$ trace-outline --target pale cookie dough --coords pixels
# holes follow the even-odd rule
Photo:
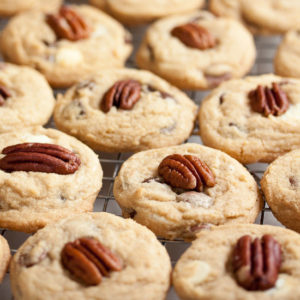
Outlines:
[[[63,0],[1,0],[0,3],[0,15],[4,16],[8,16],[20,13],[21,12],[29,10],[39,10],[45,12],[52,12],[57,10],[61,4]]]
[[[276,218],[285,226],[296,231],[300,232],[300,209],[299,205],[300,201],[300,149],[297,149],[282,156],[277,159],[269,166],[264,175],[261,182],[262,189],[266,198],[267,202]]]
[[[69,86],[87,77],[94,72],[107,67],[122,67],[125,61],[131,53],[132,47],[129,33],[116,21],[107,15],[93,7],[85,5],[79,6],[74,5],[70,7],[80,15],[91,28],[90,36],[86,39],[82,39],[75,42],[65,39],[57,40],[55,33],[46,21],[46,15],[40,12],[30,12],[24,13],[13,18],[8,24],[3,31],[0,38],[0,48],[5,59],[14,63],[32,66],[43,73],[52,86],[57,87],[62,87]]]
[[[149,28],[137,53],[136,60],[139,67],[150,70],[166,79],[178,87],[185,89],[209,89],[216,86],[226,79],[242,77],[250,70],[254,62],[256,55],[255,47],[252,35],[238,22],[232,19],[218,18],[209,13],[204,11],[200,11],[191,14],[169,17],[156,22]],[[174,27],[185,24],[190,22],[197,24],[205,28],[216,38],[217,42],[216,46],[210,49],[202,50],[188,47],[177,38],[171,35],[171,32]]]
[[[61,130],[75,136],[96,150],[114,152],[128,152],[179,144],[189,137],[193,128],[197,110],[197,106],[183,93],[163,80],[149,72],[129,69],[118,70],[106,70],[96,75],[90,80],[74,86],[63,95],[59,95],[54,114],[56,126]],[[138,81],[142,86],[140,99],[131,110],[124,110],[113,106],[107,114],[101,110],[100,105],[106,92],[119,80],[132,79]]]
[[[6,239],[2,236],[0,236],[0,284],[3,279],[5,275],[8,268],[11,256],[10,251],[10,249]]]
[[[152,300],[164,300],[170,284],[171,263],[165,247],[159,242],[151,231],[131,220],[126,220],[108,213],[90,213],[63,220],[56,224],[52,224],[41,230],[31,237],[23,244],[14,257],[11,266],[11,280],[14,299],[21,300],[41,299],[46,300],[92,299],[97,300],[139,300],[143,299]],[[61,264],[61,252],[65,244],[82,237],[93,237],[107,247],[123,261],[124,267],[120,272],[111,272],[109,277],[103,277],[101,284],[94,286],[87,286],[75,280]],[[29,268],[25,265],[34,265]]]
[[[177,263],[173,272],[173,284],[181,300],[191,300],[222,300],[226,299],[235,300],[296,300],[300,298],[299,279],[300,281],[300,236],[293,231],[278,227],[265,225],[252,225],[236,224],[216,227],[209,231],[204,231],[198,234],[197,238],[192,245],[182,256]],[[282,262],[278,278],[275,287],[264,291],[249,291],[240,286],[235,279],[231,265],[231,259],[233,250],[239,238],[245,235],[249,235],[253,238],[260,238],[266,234],[270,234],[281,245],[282,255]]]
[[[279,46],[274,59],[274,63],[275,73],[281,76],[288,77],[300,78],[300,31],[289,31],[285,36],[283,40]]]
[[[180,14],[188,12],[199,8],[203,6],[205,0],[187,0],[189,1],[181,0],[149,0],[145,1],[137,0],[90,0],[90,3],[107,12],[125,24],[134,25],[141,23],[149,22],[155,19],[170,15],[176,14],[180,13]]]
[[[271,162],[279,156],[289,151],[300,147],[300,81],[293,79],[283,78],[271,74],[267,75],[249,77],[239,80],[233,80],[223,84],[206,97],[201,106],[199,114],[200,130],[201,137],[205,145],[222,150],[235,158],[244,164],[259,162]],[[271,115],[266,117],[260,113],[255,112],[251,109],[250,102],[248,95],[250,91],[256,89],[257,85],[270,86],[272,82],[281,83],[281,88],[286,94],[290,103],[288,110],[282,116],[275,116]]]
[[[281,34],[292,29],[300,28],[300,22],[299,18],[300,10],[300,2],[297,0],[256,0],[252,1],[246,0],[210,0],[210,10],[214,13],[219,16],[232,17],[241,21],[254,33],[263,34]]]
[[[4,134],[0,135],[0,153],[2,149],[8,146],[23,143],[47,143],[60,145],[74,152],[81,159],[81,164],[79,168],[75,173],[68,175],[61,175],[54,173],[30,172],[19,171],[10,173],[0,170],[0,227],[28,232],[33,232],[49,223],[74,214],[78,214],[87,211],[91,211],[95,200],[102,185],[102,170],[97,155],[85,145],[74,138],[54,129],[45,129],[41,127],[35,127]],[[0,154],[1,158],[5,155]]]
[[[2,85],[9,91],[10,95],[0,107],[0,133],[16,130],[18,129],[35,125],[43,125],[47,123],[53,112],[55,101],[52,90],[43,76],[32,68],[16,66],[16,65],[0,63],[0,90]]]
[[[227,223],[253,223],[261,209],[261,197],[256,182],[247,170],[239,163],[224,153],[198,144],[184,144],[184,145],[141,152],[134,155],[123,164],[114,184],[114,195],[122,210],[123,216],[129,217],[151,229],[155,234],[169,239],[182,238],[188,240],[193,239],[198,231],[209,228],[213,224],[217,225]],[[175,189],[163,182],[162,178],[158,176],[158,167],[161,161],[167,156],[174,153],[195,155],[208,165],[215,177],[216,185],[211,188],[205,188],[203,193],[193,192]]]

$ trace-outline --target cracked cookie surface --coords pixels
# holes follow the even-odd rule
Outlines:
[[[112,152],[128,152],[179,144],[189,137],[193,128],[196,115],[197,107],[185,94],[158,77],[148,72],[129,69],[121,70],[106,70],[97,74],[90,80],[72,87],[64,96],[59,95],[54,114],[55,122],[58,128],[78,138],[96,150]],[[140,84],[140,98],[131,109],[126,110],[112,106],[108,112],[104,112],[101,108],[106,92],[117,82],[123,80],[134,80],[136,85]]]
[[[145,1],[135,0],[90,0],[90,3],[107,12],[125,24],[134,25],[141,23],[149,22],[155,19],[170,15],[188,12],[199,8],[203,6],[205,0],[191,0],[187,1],[183,0],[149,0]]]
[[[74,152],[79,158],[81,162],[80,166],[75,173],[68,175],[60,175],[55,173],[33,172],[17,171],[9,173],[0,169],[0,227],[27,232],[33,232],[49,223],[56,221],[64,217],[92,210],[94,202],[102,185],[102,170],[97,155],[90,149],[76,139],[54,129],[45,129],[41,127],[35,127],[2,134],[0,140],[0,151],[9,146],[22,143],[46,143],[59,145]],[[1,153],[0,158],[5,157]]]
[[[294,149],[299,148],[300,144],[300,81],[295,79],[283,78],[270,74],[266,75],[249,77],[239,80],[233,80],[223,84],[206,97],[201,106],[199,111],[200,133],[202,139],[205,145],[222,150],[235,158],[244,164],[259,162],[271,162],[279,156]],[[278,83],[287,96],[289,101],[289,107],[287,111],[280,116],[276,116],[270,115],[266,117],[260,113],[253,111],[250,105],[249,92],[255,89],[258,85],[265,86],[271,86],[272,81]]]
[[[52,86],[57,87],[66,87],[87,77],[91,74],[101,69],[109,67],[122,67],[130,54],[132,49],[129,33],[116,21],[107,15],[93,7],[85,5],[77,6],[73,4],[70,8],[84,20],[90,30],[89,37],[74,42],[67,39],[57,39],[56,35],[52,28],[48,25],[46,15],[40,12],[27,12],[12,18],[1,34],[0,45],[3,56],[7,60],[19,64],[28,65],[43,73]]]
[[[267,201],[267,202],[276,218],[284,225],[300,233],[300,224],[299,220],[300,212],[299,206],[300,196],[300,150],[298,149],[285,154],[277,159],[269,166],[264,175],[261,182],[262,189]]]
[[[11,265],[11,273],[12,291],[16,300],[45,299],[43,300],[61,299],[136,300],[144,299],[155,300],[164,300],[170,284],[171,263],[165,247],[159,242],[151,231],[131,220],[127,220],[107,213],[88,213],[63,220],[55,224],[51,224],[38,232],[24,243],[15,255]],[[104,277],[99,285],[88,286],[78,281],[61,265],[61,252],[66,243],[70,242],[83,237],[91,237],[97,240],[122,260],[124,266],[120,272],[111,272],[109,277]]]
[[[114,195],[122,210],[123,216],[132,218],[136,221],[148,227],[158,235],[169,239],[182,238],[189,240],[193,239],[198,231],[205,230],[213,224],[217,225],[227,223],[249,223],[254,222],[261,208],[261,197],[256,182],[247,170],[233,158],[220,151],[196,144],[184,144],[184,145],[158,149],[145,151],[135,154],[123,164],[114,184]],[[177,189],[173,188],[158,175],[158,166],[165,157],[174,153],[184,155],[193,155],[205,162],[215,177],[215,185],[211,187],[205,187],[203,192],[199,192]]]
[[[213,300],[234,299],[257,300],[255,299],[265,300],[298,299],[300,296],[299,284],[300,256],[300,238],[298,234],[290,230],[278,227],[266,225],[242,224],[234,224],[215,227],[208,231],[204,231],[198,234],[197,238],[192,245],[181,257],[177,263],[173,272],[173,283],[179,296],[183,300],[192,299],[196,300],[209,299]],[[233,250],[239,238],[246,235],[250,235],[252,239],[261,237],[266,234],[271,236],[281,245],[282,257],[282,261],[278,278],[274,287],[263,291],[249,291],[240,286],[236,280],[231,266],[232,260]]]
[[[17,130],[17,129],[36,125],[43,125],[48,122],[53,111],[55,103],[55,101],[52,90],[43,76],[39,73],[31,68],[18,66],[1,62],[0,67],[0,90],[3,86],[8,94],[7,99],[3,99],[3,103],[0,107],[0,133]]]
[[[246,74],[251,68],[255,60],[256,52],[252,35],[238,22],[232,19],[218,18],[207,12],[201,11],[195,13],[165,18],[151,25],[148,30],[137,53],[136,60],[139,67],[149,70],[168,80],[175,85],[183,89],[210,89],[231,78],[239,78]],[[172,31],[175,27],[188,23],[203,27],[216,39],[216,45],[211,49],[201,50],[189,47],[176,37],[172,35]]]

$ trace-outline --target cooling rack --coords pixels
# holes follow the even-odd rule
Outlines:
[[[114,181],[123,162],[133,154],[127,153],[120,153],[114,154],[97,152],[101,164],[104,172],[103,182],[103,186],[98,196],[94,206],[94,211],[102,211],[121,216],[121,210],[114,198],[113,193],[113,187]],[[257,49],[257,59],[250,73],[252,75],[256,75],[273,72],[273,58],[277,47],[281,39],[278,35],[274,37],[256,37],[255,41]],[[161,243],[165,246],[171,258],[173,266],[184,251],[188,248],[190,244],[179,240],[170,241],[163,239],[159,239]],[[19,247],[30,235],[23,233],[4,229],[0,230],[0,234],[4,236],[8,241],[11,249],[13,255]],[[137,48],[140,43],[142,37],[146,30],[146,26],[134,28],[129,28],[133,36],[134,51],[132,56],[128,59],[127,67],[135,67],[134,56]],[[263,209],[256,221],[257,224],[268,224],[282,226],[274,217],[265,202]],[[258,184],[267,166],[267,164],[255,164],[247,165],[248,170],[251,172]],[[12,300],[9,284],[9,274],[7,274],[3,282],[0,286],[0,300]],[[185,91],[193,101],[199,105],[208,92],[197,92]],[[191,137],[185,142],[202,143],[198,133],[197,123]],[[171,289],[166,300],[176,300],[180,299],[176,295],[173,289]],[[0,30],[6,24],[6,20],[0,18]],[[46,127],[55,128],[54,122],[50,121]],[[77,0],[73,3],[87,3],[83,0],[79,1]],[[68,3],[74,2],[72,1],[65,1]],[[60,92],[64,91],[55,91],[55,93]]]

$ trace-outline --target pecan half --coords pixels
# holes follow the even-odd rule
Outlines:
[[[63,266],[68,270],[76,277],[81,280],[87,285],[98,285],[102,280],[102,276],[109,276],[109,271],[121,271],[123,267],[122,261],[107,248],[94,238],[84,237],[78,239],[73,242],[70,242],[65,245],[61,253],[61,258]]]
[[[4,105],[6,99],[12,96],[11,95],[11,94],[7,88],[2,85],[0,85],[0,106]]]
[[[132,109],[135,104],[140,98],[141,88],[141,84],[137,81],[129,79],[130,80],[124,80],[116,82],[104,95],[100,105],[102,111],[106,113],[110,110],[112,106],[126,110]]]
[[[175,188],[181,188],[187,190],[195,190],[200,192],[203,191],[204,184],[205,185],[212,188],[215,184],[215,178],[212,172],[207,165],[203,162],[196,156],[188,155],[172,154],[163,159],[158,168],[158,174],[170,185]]]
[[[252,109],[256,112],[262,113],[266,118],[270,115],[279,116],[285,113],[289,107],[289,101],[287,96],[285,92],[283,91],[278,83],[272,82],[272,88],[264,87],[260,85],[254,90],[250,91],[249,96],[250,102]]]
[[[274,287],[277,280],[282,260],[281,255],[281,245],[270,235],[264,235],[261,240],[257,238],[252,242],[252,238],[248,235],[245,235],[238,240],[233,253],[233,270],[238,283],[247,290],[265,290]]]
[[[74,10],[67,6],[62,6],[59,11],[57,15],[51,14],[47,15],[46,20],[48,24],[54,31],[58,39],[67,39],[71,41],[75,41],[87,38],[89,37],[91,30],[83,18],[77,14]]]
[[[78,169],[81,163],[80,159],[71,151],[59,145],[39,143],[24,143],[7,147],[2,150],[2,154],[7,154],[0,161],[0,169],[6,172],[25,171],[65,174],[72,174]]]
[[[202,50],[204,50],[215,47],[217,43],[216,40],[212,34],[205,28],[194,23],[186,23],[188,24],[181,25],[176,27],[172,29],[171,34],[178,39],[187,46],[192,48],[196,48]]]

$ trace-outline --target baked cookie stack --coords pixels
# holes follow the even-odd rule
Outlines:
[[[203,0],[83,0],[79,1],[3,0],[0,4],[0,13],[5,24],[0,33],[0,49],[3,59],[0,63],[0,229],[0,281],[9,269],[12,294],[15,300],[44,299],[165,300],[172,281],[179,299],[237,299],[299,299],[300,195],[300,76],[297,64],[299,55],[300,5],[298,0],[212,0],[207,3]],[[278,34],[285,35],[274,58],[275,74],[264,74],[253,66],[260,63],[255,34],[262,40]],[[4,234],[6,230],[32,233],[11,258],[9,245],[13,240]],[[265,212],[272,213],[288,229],[263,224]],[[264,174],[252,174],[256,163],[269,164]],[[184,242],[193,242],[178,261],[178,246]],[[110,209],[113,198],[118,210]],[[177,263],[172,270],[171,259]]]

